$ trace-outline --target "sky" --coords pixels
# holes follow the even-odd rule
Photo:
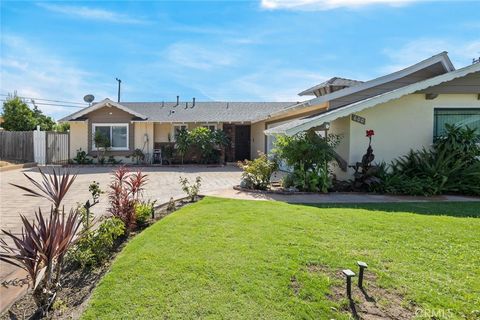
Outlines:
[[[37,2],[1,0],[0,101],[15,90],[19,96],[35,99],[41,110],[57,119],[79,109],[86,94],[93,94],[96,101],[117,97],[117,77],[122,80],[121,101],[175,101],[178,94],[181,101],[191,101],[193,96],[199,101],[299,101],[307,99],[296,94],[334,76],[363,80],[368,80],[400,69],[446,50],[457,68],[471,64],[473,58],[480,58],[480,1],[370,0],[296,0],[206,1],[141,1]],[[49,101],[40,99],[61,101],[68,106],[48,105]]]

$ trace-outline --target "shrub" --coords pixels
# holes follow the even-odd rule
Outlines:
[[[111,164],[121,164],[122,162],[122,160],[116,160],[114,156],[112,155],[110,155],[106,161],[106,163]]]
[[[201,154],[201,161],[204,163],[218,163],[220,160],[221,151],[229,142],[229,140],[225,133],[221,130],[215,130],[213,131],[204,127],[198,127],[190,131],[181,130],[176,137],[176,150],[180,155],[183,163],[185,154],[191,146],[197,147]]]
[[[187,195],[190,199],[191,202],[194,202],[198,195],[200,189],[201,183],[201,177],[197,176],[195,182],[196,183],[191,184],[187,178],[184,178],[180,177],[179,179],[182,189]]]
[[[135,161],[135,162],[137,165],[141,163],[140,162],[145,160],[145,155],[142,150],[137,148],[138,149],[135,149],[131,156],[133,161]]]
[[[151,202],[147,201],[148,202],[140,202],[135,205],[135,209],[136,221],[137,225],[145,225],[149,218],[153,218],[154,214],[154,206],[156,201]]]
[[[77,164],[83,165],[86,164],[91,164],[93,163],[93,159],[88,157],[88,154],[80,148],[80,149],[77,150],[77,153],[75,158],[73,158],[73,161]]]
[[[243,170],[242,177],[242,181],[241,186],[246,188],[253,189],[264,190],[268,188],[270,181],[271,176],[278,168],[277,161],[268,159],[267,155],[263,154],[256,159],[251,161],[246,159],[244,162],[239,161],[238,166]]]
[[[334,149],[340,141],[340,136],[336,135],[329,135],[326,137],[322,137],[317,134],[314,129],[311,129],[293,136],[278,136],[275,145],[274,153],[289,166],[294,169],[289,178],[284,181],[284,183],[293,183],[293,185],[285,185],[287,188],[293,186],[303,191],[316,191],[327,192],[330,185],[330,174],[329,163],[333,161],[339,161],[339,158]]]
[[[110,204],[108,211],[109,213],[123,221],[125,227],[125,231],[127,234],[131,231],[135,229],[136,225],[135,205],[139,202],[144,186],[147,181],[147,176],[140,171],[133,173],[129,172],[126,167],[123,166],[114,171],[112,181],[109,187],[109,191],[108,196]]]
[[[106,218],[101,222],[96,230],[92,230],[90,229],[86,231],[71,250],[69,250],[67,257],[70,262],[79,266],[82,268],[90,268],[94,266],[102,264],[107,258],[111,256],[111,251],[114,246],[117,239],[125,234],[125,227],[123,221],[114,217]]]
[[[422,195],[427,196],[449,193],[455,193],[473,195],[480,195],[480,149],[478,145],[480,138],[475,129],[457,127],[446,124],[446,135],[437,139],[431,149],[412,150],[406,155],[393,160],[387,173],[381,173],[380,177],[382,184],[374,188],[375,191],[398,194]]]

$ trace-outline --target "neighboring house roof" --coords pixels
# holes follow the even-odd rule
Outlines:
[[[256,121],[267,118],[269,114],[282,110],[294,104],[294,102],[200,102],[196,101],[194,106],[192,101],[176,103],[177,102],[130,102],[112,103],[113,101],[106,99],[101,102],[64,118],[59,121],[71,121],[83,116],[92,111],[105,106],[105,100],[110,105],[115,106],[140,118],[138,121],[171,122],[210,122],[214,123],[219,122],[249,122]]]
[[[348,105],[341,108],[333,109],[328,110],[320,114],[292,121],[288,123],[267,130],[264,132],[268,135],[280,134],[293,135],[299,132],[307,130],[312,127],[316,127],[341,117],[347,116],[353,113],[396,99],[400,98],[406,95],[412,94],[443,83],[475,73],[480,73],[480,62],[463,68],[403,87]]]
[[[448,56],[447,52],[442,52],[411,66],[384,76],[349,87],[293,105],[286,110],[282,110],[271,115],[272,117],[287,112],[312,106],[319,105],[326,102],[330,104],[329,109],[338,108],[351,104],[351,103],[363,100],[416,82],[455,70],[455,69]]]
[[[330,87],[339,87],[341,88],[354,86],[363,83],[363,81],[361,81],[349,79],[338,77],[334,77],[322,83],[310,88],[303,91],[298,94],[299,96],[312,95],[317,95],[315,92],[324,90],[325,91]]]

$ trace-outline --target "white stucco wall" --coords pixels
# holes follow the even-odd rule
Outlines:
[[[134,122],[134,149],[140,149],[145,154],[149,154],[151,157],[154,144],[154,123],[150,122]]]
[[[70,159],[76,158],[77,150],[81,149],[84,151],[88,152],[88,121],[76,121],[74,122],[69,122],[70,126]]]
[[[260,121],[262,122],[258,122],[251,125],[251,158],[254,159],[258,157],[260,153],[265,153],[265,141],[266,137],[264,133],[265,127],[265,121]]]
[[[413,94],[356,113],[366,119],[365,125],[349,120],[350,124],[349,137],[350,149],[348,161],[349,165],[361,160],[368,146],[368,140],[365,136],[366,129],[372,129],[376,132],[372,142],[376,162],[384,161],[388,163],[393,159],[405,154],[411,149],[418,149],[431,146],[433,141],[434,119],[434,108],[480,108],[480,101],[475,94],[440,94],[435,100],[426,100],[424,94]]]

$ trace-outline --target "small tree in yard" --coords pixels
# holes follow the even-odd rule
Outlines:
[[[314,129],[311,129],[293,136],[278,136],[276,141],[274,153],[281,159],[285,161],[287,165],[293,168],[293,172],[285,179],[287,186],[293,186],[305,191],[314,191],[327,192],[330,185],[330,180],[329,163],[337,159],[337,155],[334,150],[340,141],[340,136],[330,134],[326,137],[322,137],[317,134]]]
[[[106,160],[105,159],[107,152],[110,148],[111,144],[110,140],[106,135],[99,131],[96,131],[93,138],[95,145],[95,146],[99,151],[100,153],[99,160],[98,160],[100,164],[104,164]]]
[[[192,142],[188,131],[184,129],[183,129],[179,131],[175,141],[175,147],[181,157],[181,164],[185,163],[184,162],[184,157],[190,146]]]

